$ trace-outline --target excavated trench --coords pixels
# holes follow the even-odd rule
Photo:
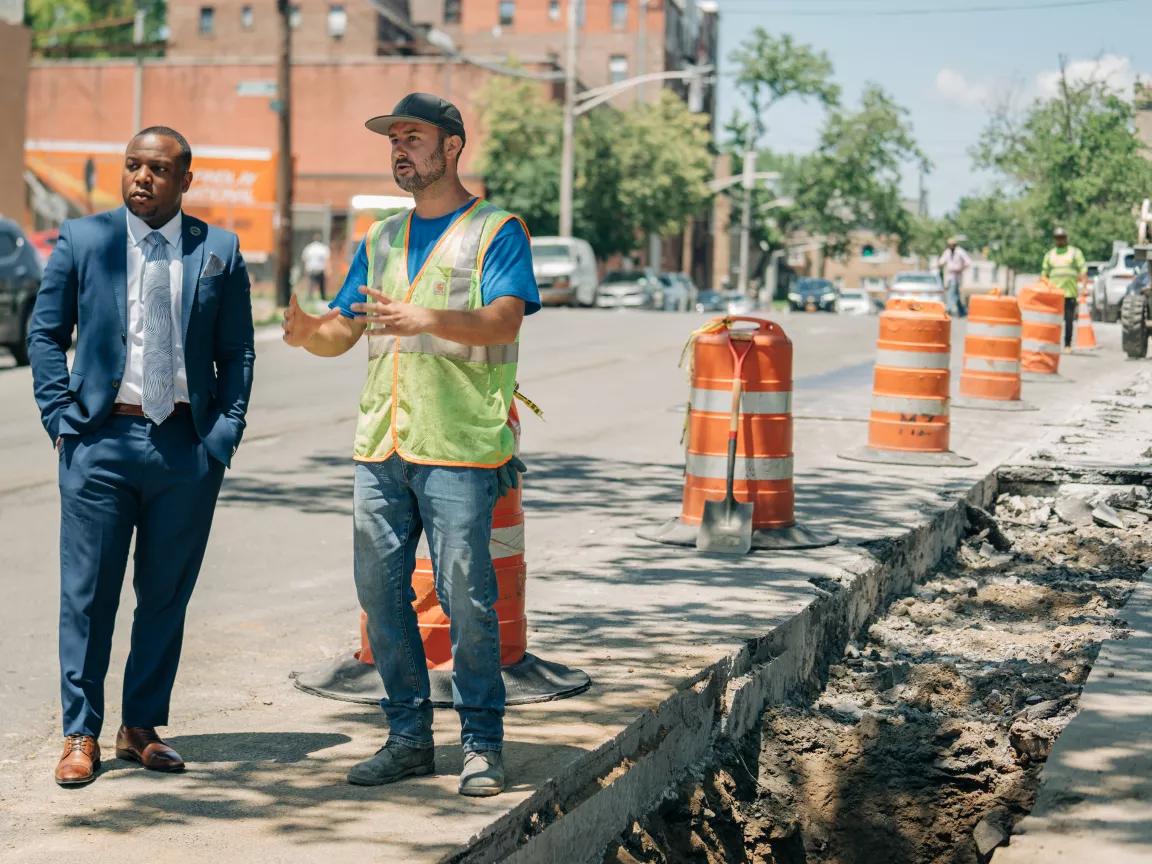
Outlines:
[[[1075,713],[1081,689],[1103,640],[1125,637],[1122,606],[1152,560],[1152,505],[1147,487],[1065,486],[1047,497],[1000,494],[993,514],[970,509],[969,535],[905,596],[893,599],[827,669],[823,690],[766,710],[759,732],[735,745],[722,743],[700,775],[687,780],[654,811],[635,823],[607,849],[603,860],[612,864],[695,862],[774,864],[974,864],[985,861],[1034,803],[1040,769],[1054,741]]]

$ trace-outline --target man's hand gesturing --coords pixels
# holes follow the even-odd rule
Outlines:
[[[434,311],[423,307],[392,299],[380,292],[362,285],[361,292],[371,297],[374,302],[367,302],[351,304],[352,311],[363,314],[364,320],[375,331],[397,336],[411,336],[430,331],[433,323]]]
[[[283,338],[286,343],[293,347],[303,347],[320,328],[323,324],[336,318],[340,313],[338,309],[332,309],[323,315],[311,315],[300,308],[294,294],[290,299],[290,303],[284,314],[282,326],[284,333]]]

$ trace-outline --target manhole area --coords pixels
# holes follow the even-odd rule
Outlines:
[[[1000,495],[994,514],[972,511],[970,535],[907,595],[890,603],[829,668],[824,689],[807,703],[773,707],[765,713],[758,739],[718,754],[707,774],[689,780],[657,810],[636,823],[607,850],[604,860],[613,864],[660,862],[749,862],[773,864],[970,864],[986,861],[1034,803],[1040,769],[1058,735],[1075,714],[1079,695],[1103,640],[1125,637],[1121,608],[1152,559],[1152,504],[1144,487],[1063,488],[1053,498]]]

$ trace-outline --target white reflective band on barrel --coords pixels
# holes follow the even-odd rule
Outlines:
[[[734,475],[736,479],[751,481],[767,481],[790,480],[793,475],[793,457],[762,457],[746,458],[738,455],[735,460]],[[727,456],[688,453],[686,460],[686,471],[689,475],[712,479],[724,479],[727,475]]]
[[[515,363],[518,359],[518,343],[513,343],[482,346],[470,346],[437,337],[427,333],[423,333],[418,335],[400,338],[398,348],[401,353],[414,353],[436,355],[460,361],[496,365]]]
[[[525,532],[524,523],[516,525],[492,529],[490,545],[489,549],[491,558],[495,560],[516,555],[523,554],[525,550]],[[431,560],[430,552],[426,532],[423,532],[418,543],[416,555],[418,559]]]
[[[950,355],[946,352],[929,352],[901,351],[886,349],[878,349],[876,357],[876,366],[916,369],[949,369]]]
[[[791,412],[791,399],[792,395],[790,391],[754,391],[742,390],[740,408],[743,414],[785,414]],[[690,398],[691,411],[729,414],[731,409],[732,395],[730,390],[718,390],[699,388],[692,388]]]
[[[965,371],[1009,373],[1018,373],[1020,368],[1020,362],[1012,360],[992,360],[984,358],[970,356],[965,358],[964,365]]]
[[[1063,315],[1058,313],[1051,313],[1035,312],[1027,310],[1022,310],[1022,320],[1026,322],[1048,324],[1063,324]]]
[[[878,412],[914,415],[941,416],[947,416],[949,412],[948,399],[898,397],[878,395],[874,395],[872,401],[872,410]]]
[[[1053,343],[1027,339],[1022,341],[1022,350],[1041,353],[1060,353],[1060,343]]]
[[[1003,325],[976,323],[970,323],[967,328],[966,335],[981,338],[997,338],[1016,339],[1020,338],[1022,330],[1021,325]]]

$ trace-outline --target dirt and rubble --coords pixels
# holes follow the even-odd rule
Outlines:
[[[1052,497],[1000,494],[994,514],[969,508],[969,536],[907,596],[894,600],[828,670],[824,691],[800,704],[775,706],[766,711],[758,739],[724,746],[706,772],[687,781],[654,812],[635,824],[606,851],[604,860],[613,864],[661,862],[752,862],[758,864],[973,864],[987,860],[1033,803],[1041,767],[1056,737],[1075,714],[1079,693],[1103,640],[1125,637],[1122,606],[1152,559],[1152,501],[1146,488],[1061,486]]]

